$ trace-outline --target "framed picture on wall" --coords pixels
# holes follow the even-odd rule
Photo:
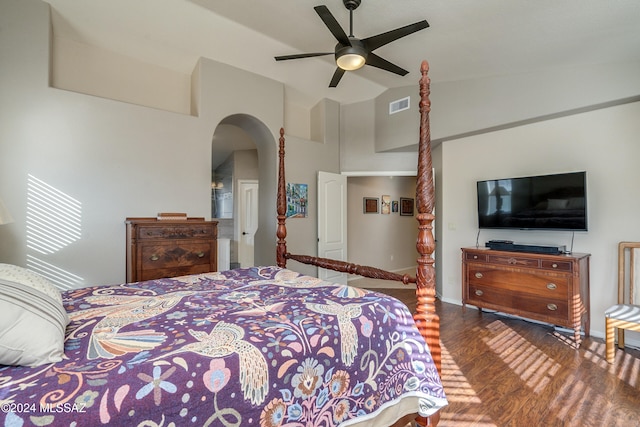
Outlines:
[[[377,198],[368,197],[364,197],[363,200],[363,213],[367,214],[370,213],[378,213],[379,211],[378,205],[379,199]]]
[[[402,198],[401,196],[400,201],[400,215],[403,216],[413,216],[414,214],[414,199],[412,198]]]
[[[384,214],[390,214],[391,209],[390,202],[391,204],[390,196],[388,195],[382,195],[381,209],[381,213]]]
[[[398,213],[399,209],[399,202],[397,200],[393,200],[395,201],[392,201],[392,212],[394,213]]]
[[[286,190],[287,209],[286,216],[288,218],[307,218],[308,185],[306,184],[287,183]]]

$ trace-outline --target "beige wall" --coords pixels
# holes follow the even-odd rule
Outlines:
[[[341,172],[350,175],[360,174],[365,175],[375,175],[380,173],[402,175],[415,174],[417,169],[417,152],[390,152],[380,153],[376,151],[375,142],[376,137],[375,112],[375,99],[347,105],[342,105],[340,109],[340,164]],[[403,134],[405,130],[399,129],[397,134]],[[414,133],[408,130],[405,132]]]
[[[640,169],[636,166],[640,155],[638,139],[640,132],[640,102],[636,102],[462,139],[444,142],[440,148],[442,152],[442,177],[436,178],[440,193],[437,220],[439,224],[438,259],[443,300],[455,303],[461,303],[460,247],[475,246],[477,232],[475,184],[477,180],[583,170],[587,171],[588,220],[589,232],[575,232],[573,251],[592,253],[590,274],[591,292],[591,327],[593,335],[604,336],[604,310],[616,301],[616,265],[617,243],[623,240],[640,240],[640,229],[637,218],[640,211],[640,198],[636,197],[636,185],[640,180]],[[570,247],[573,236],[571,232],[555,231],[483,231],[479,238],[480,245],[491,239],[507,239],[524,243],[558,244]]]
[[[363,197],[377,197],[380,206],[383,195],[389,195],[392,201],[399,201],[399,197],[415,198],[416,180],[415,176],[374,176],[372,177],[348,177],[347,182],[348,204],[348,260],[357,264],[374,266],[390,271],[397,271],[415,267],[418,254],[416,250],[416,238],[417,222],[415,216],[400,216],[398,212],[387,214],[363,214]]]
[[[0,227],[0,261],[26,266],[44,262],[65,278],[65,286],[74,287],[90,284],[119,283],[125,280],[125,218],[131,216],[153,216],[162,211],[181,211],[193,216],[210,217],[211,142],[218,123],[240,126],[257,143],[260,172],[260,225],[256,239],[256,262],[267,265],[275,263],[275,197],[278,137],[283,122],[284,88],[281,83],[204,58],[200,60],[191,79],[193,114],[171,111],[50,87],[50,14],[48,5],[38,0],[0,2],[0,94],[0,194],[16,222]],[[27,181],[30,174],[77,201],[80,206],[80,236],[52,253],[42,254],[27,246]],[[307,159],[308,151],[295,147],[312,143],[319,169],[339,171],[338,141],[321,144],[298,138],[288,140],[288,162],[301,165],[290,169],[289,178],[294,181],[316,183],[308,177],[316,170],[298,159]],[[299,238],[307,238],[304,250],[315,247],[315,225],[308,221]]]

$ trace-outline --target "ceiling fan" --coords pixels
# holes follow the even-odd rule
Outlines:
[[[384,45],[423,29],[429,27],[429,23],[425,20],[370,37],[362,39],[356,38],[353,34],[353,12],[360,4],[362,0],[343,0],[345,6],[350,12],[350,32],[349,37],[326,6],[322,5],[314,7],[315,10],[330,31],[338,41],[333,52],[320,52],[289,55],[275,57],[276,61],[313,57],[334,54],[337,67],[328,87],[336,87],[346,71],[352,71],[368,65],[388,71],[403,76],[409,72],[371,52]]]

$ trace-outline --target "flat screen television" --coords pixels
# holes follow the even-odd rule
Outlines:
[[[478,181],[477,190],[478,224],[480,229],[562,230],[579,231],[587,231],[587,216],[586,171],[546,175]]]

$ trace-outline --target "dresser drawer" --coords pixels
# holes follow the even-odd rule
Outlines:
[[[490,254],[488,257],[488,262],[495,264],[522,267],[529,267],[538,268],[540,263],[539,260],[540,259],[522,256],[516,254],[512,255],[496,255]]]
[[[549,298],[567,298],[569,290],[569,279],[566,275],[550,274],[535,270],[508,270],[496,268],[487,265],[475,264],[469,264],[467,271],[467,282],[470,286],[474,285],[489,286],[497,290],[510,291]]]
[[[140,245],[141,252],[140,263],[142,270],[195,265],[202,264],[209,264],[211,255],[211,245],[205,242],[201,243],[187,242],[181,244],[177,243],[172,245],[158,244]]]
[[[476,261],[477,262],[486,262],[487,260],[487,254],[485,253],[480,253],[466,252],[464,255],[466,260],[470,262]]]
[[[555,321],[559,324],[566,325],[569,318],[569,305],[567,299],[546,298],[515,292],[498,290],[492,287],[477,285],[469,285],[468,303],[501,311],[503,307],[508,307],[508,311],[521,316],[542,319],[552,322]]]
[[[187,239],[198,238],[207,239],[216,238],[216,228],[209,224],[185,224],[183,225],[159,226],[142,226],[137,228],[137,237],[142,240],[157,239]]]
[[[542,260],[541,263],[541,267],[546,269],[553,270],[571,272],[572,270],[572,264],[571,262],[567,262],[550,260]]]

